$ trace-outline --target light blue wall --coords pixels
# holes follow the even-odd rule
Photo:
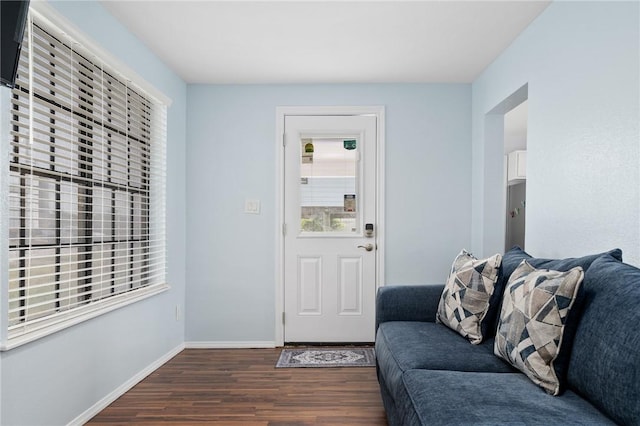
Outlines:
[[[184,322],[175,319],[175,305],[183,307],[185,288],[185,164],[186,84],[168,69],[96,2],[76,2],[62,1],[54,3],[54,7],[100,45],[127,64],[157,88],[174,100],[168,111],[168,203],[167,210],[168,232],[168,276],[171,290],[166,292],[1,354],[1,413],[0,424],[5,425],[65,425],[148,366],[184,342]]]
[[[187,220],[187,266],[186,341],[274,341],[275,305],[275,154],[276,107],[295,105],[384,105],[386,109],[386,283],[431,283],[444,281],[452,260],[460,249],[470,244],[470,166],[470,85],[422,84],[362,85],[287,85],[225,86],[190,85],[188,89]],[[262,203],[260,216],[243,214],[244,198],[260,199]]]
[[[640,30],[640,3],[635,2],[553,2],[473,84],[473,250],[486,255],[501,250],[504,216],[501,205],[502,147],[500,138],[485,138],[496,118],[484,116],[517,89],[528,83],[528,104],[526,250],[536,256],[554,257],[576,256],[619,247],[623,249],[625,262],[640,265],[640,84]]]
[[[443,84],[214,86],[187,86],[95,2],[57,2],[54,6],[89,35],[174,100],[169,112],[168,176],[169,276],[171,291],[0,355],[1,424],[62,424],[68,422],[158,358],[186,341],[274,341],[275,155],[275,107],[290,105],[384,105],[386,109],[386,283],[419,283],[442,282],[457,251],[469,246],[479,255],[502,250],[499,235],[504,226],[500,189],[486,184],[502,178],[501,141],[485,139],[485,114],[527,82],[529,95],[527,250],[538,256],[570,256],[621,246],[628,262],[640,263],[640,188],[638,24],[638,3],[554,2],[472,86]],[[243,214],[244,198],[261,199],[261,215]],[[175,321],[175,306],[185,307],[186,321]],[[190,282],[185,301],[185,281]]]

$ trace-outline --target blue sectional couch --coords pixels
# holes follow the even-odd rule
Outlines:
[[[640,270],[622,262],[620,250],[581,258],[565,259],[534,259],[518,247],[504,254],[496,288],[500,292],[519,263],[524,259],[537,268],[565,271],[575,266],[582,266],[585,272],[578,300],[572,311],[573,315],[572,345],[563,347],[562,355],[569,367],[562,373],[566,389],[558,396],[550,395],[506,362],[494,355],[494,338],[489,337],[478,345],[473,345],[458,333],[434,321],[443,285],[384,286],[380,289],[377,298],[376,350],[378,378],[389,425],[492,425],[499,424],[544,425],[584,425],[615,424],[640,425]]]

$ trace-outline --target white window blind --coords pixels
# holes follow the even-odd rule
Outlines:
[[[12,92],[10,172],[9,181],[9,238],[8,341],[49,328],[59,328],[166,289],[165,186],[166,106],[147,94],[49,22],[31,14],[21,54],[16,85]]]

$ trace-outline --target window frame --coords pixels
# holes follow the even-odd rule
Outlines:
[[[9,292],[9,225],[9,191],[12,162],[11,142],[12,96],[10,89],[3,88],[0,92],[0,125],[2,154],[0,154],[0,186],[2,197],[2,210],[0,210],[0,239],[3,243],[0,252],[0,290],[3,296],[0,300],[0,351],[8,350],[56,332],[79,323],[166,291],[170,288],[167,282],[166,213],[166,145],[167,141],[166,110],[172,101],[148,83],[125,65],[92,41],[45,2],[34,2],[30,8],[28,25],[34,19],[68,37],[69,43],[91,53],[92,59],[98,61],[137,91],[140,91],[162,110],[160,140],[154,143],[160,143],[150,153],[148,169],[161,166],[160,174],[155,176],[158,183],[150,186],[148,196],[158,200],[153,209],[148,205],[147,227],[152,221],[159,220],[156,226],[160,229],[161,241],[161,282],[103,298],[69,310],[64,310],[30,322],[23,327],[13,327],[10,333],[9,308],[8,296]],[[55,202],[58,207],[60,202],[58,188]],[[57,218],[57,237],[59,241],[59,219]],[[80,156],[71,161],[80,162]],[[79,144],[77,139],[72,142],[75,146]],[[61,180],[56,180],[55,186],[59,185]],[[132,207],[129,218],[134,214]]]

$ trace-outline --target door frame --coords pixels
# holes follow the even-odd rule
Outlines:
[[[285,289],[284,283],[284,151],[285,116],[350,116],[367,115],[376,117],[376,235],[377,248],[376,253],[376,260],[375,283],[376,290],[383,285],[384,276],[385,230],[385,124],[385,106],[282,106],[276,108],[276,129],[275,142],[276,160],[275,164],[276,180],[275,221],[276,219],[275,258],[275,346],[284,346],[284,325],[283,321]]]

